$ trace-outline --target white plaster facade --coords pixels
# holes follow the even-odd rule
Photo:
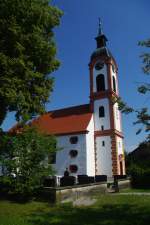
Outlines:
[[[78,169],[76,173],[71,173],[70,171],[70,175],[76,176],[75,175],[85,174],[91,176],[95,176],[95,158],[94,139],[94,127],[93,116],[89,122],[87,129],[88,133],[86,134],[78,134],[62,136],[57,137],[57,144],[59,149],[61,149],[57,152],[56,159],[56,164],[54,165],[54,169],[55,169],[58,176],[63,176],[64,174],[65,169],[70,167],[70,165],[77,165]],[[72,137],[74,136],[78,137],[78,141],[75,145],[70,143],[70,138]],[[70,155],[70,151],[72,150],[77,150],[78,152],[77,156],[75,157],[71,157]]]
[[[118,155],[124,154],[124,150],[123,139],[119,137],[117,137],[117,145]]]
[[[71,135],[61,136],[57,137],[57,144],[59,149],[60,147],[60,151],[57,153],[56,158],[56,162],[55,167],[54,167],[58,176],[63,176],[66,168],[69,168],[70,165],[77,165],[78,167],[78,169],[77,174],[86,174],[87,163],[86,156],[86,134],[74,134],[76,135]],[[76,136],[78,137],[78,141],[77,144],[72,144],[70,143],[70,139],[72,136]],[[71,158],[69,153],[70,153],[71,150],[76,150],[78,151],[78,155],[75,157]],[[70,175],[76,175],[75,173],[74,173]]]
[[[113,176],[112,175],[112,163],[111,146],[111,140],[110,136],[104,136],[102,137],[96,137],[96,152],[97,160],[96,158],[97,168],[97,174],[107,175],[109,177]]]
[[[116,88],[116,94],[119,95],[118,81],[116,70],[114,72],[111,66],[111,78],[112,76],[111,83],[111,84],[114,89],[113,84],[113,76],[115,78]]]
[[[92,116],[91,120],[87,128],[88,132],[89,131],[86,135],[86,151],[87,159],[86,157],[87,163],[87,175],[91,176],[95,176],[95,155],[94,140],[94,120],[93,116]]]
[[[115,129],[121,132],[122,131],[121,122],[121,114],[118,108],[118,103],[115,103],[113,108],[114,112],[115,127]]]
[[[110,122],[109,107],[109,100],[106,98],[102,98],[104,99],[95,100],[94,103],[94,117],[95,131],[102,130],[102,125],[104,130],[110,129]],[[101,118],[99,116],[99,109],[102,105],[104,108],[105,116]]]

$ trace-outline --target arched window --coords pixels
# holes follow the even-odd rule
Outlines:
[[[105,91],[105,78],[103,74],[99,74],[96,78],[96,80],[97,92],[101,91]]]
[[[116,81],[114,75],[113,78],[113,91],[116,92]]]
[[[99,107],[99,117],[105,117],[105,110],[103,106]]]

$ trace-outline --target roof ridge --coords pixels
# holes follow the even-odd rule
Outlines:
[[[63,108],[56,109],[49,111],[46,112],[42,115],[46,114],[58,111],[63,110],[65,110],[77,108],[83,106],[90,106],[90,105],[88,102],[87,104],[77,105]]]

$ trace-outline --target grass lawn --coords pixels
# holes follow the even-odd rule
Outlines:
[[[108,195],[98,196],[98,202],[92,206],[88,207],[74,207],[70,204],[66,204],[54,206],[50,206],[49,204],[45,203],[33,202],[25,204],[18,204],[6,201],[0,201],[0,225],[102,225],[148,225],[150,220],[150,196],[122,196]]]
[[[120,190],[120,192],[125,193],[133,193],[131,192],[137,193],[135,192],[144,193],[142,192],[146,193],[150,193],[150,189],[136,189],[134,188],[130,189],[132,188],[128,189],[130,188],[126,189]]]

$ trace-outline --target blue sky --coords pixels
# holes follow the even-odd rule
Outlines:
[[[124,101],[136,108],[150,105],[150,101],[146,96],[142,96],[136,92],[137,87],[140,82],[147,79],[143,74],[141,68],[142,63],[139,55],[147,50],[137,45],[138,41],[149,38],[150,4],[149,0],[84,0],[52,0],[53,4],[57,6],[64,11],[64,15],[62,18],[60,27],[55,29],[55,37],[58,49],[57,56],[61,62],[60,69],[52,74],[55,78],[55,85],[54,90],[50,99],[50,103],[47,104],[46,109],[49,110],[76,105],[88,103],[89,99],[89,76],[88,65],[91,53],[93,52],[96,47],[95,37],[96,37],[98,29],[98,17],[102,18],[103,30],[109,41],[108,46],[116,60],[119,68],[119,84],[120,94]],[[133,150],[144,137],[144,133],[137,136],[136,134],[137,127],[132,124],[135,120],[135,116],[131,115],[127,116],[123,114],[123,130],[125,138],[125,149],[129,151]],[[10,113],[2,126],[6,130],[12,126],[15,122],[13,113]]]

